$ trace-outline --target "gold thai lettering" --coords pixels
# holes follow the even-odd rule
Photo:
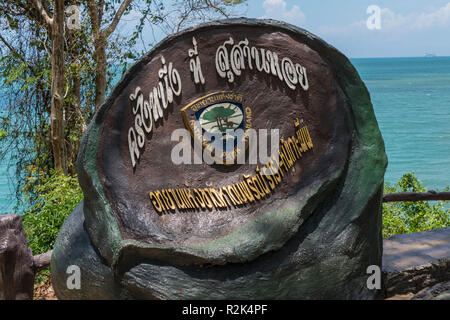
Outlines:
[[[153,191],[149,193],[149,197],[154,208],[159,214],[172,211],[176,209],[181,210],[221,210],[244,205],[248,203],[252,204],[263,199],[271,194],[281,182],[285,176],[284,172],[288,173],[291,167],[302,157],[302,153],[312,149],[314,146],[307,126],[302,126],[298,118],[295,122],[295,134],[287,139],[280,139],[280,148],[278,152],[278,157],[273,156],[268,163],[261,167],[256,166],[254,175],[243,174],[243,180],[235,183],[217,188],[198,188],[166,189]]]

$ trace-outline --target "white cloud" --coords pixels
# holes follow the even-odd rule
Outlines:
[[[388,8],[382,9],[381,13],[382,23],[385,29],[391,31],[397,28],[401,28],[404,30],[419,30],[436,27],[443,27],[450,26],[450,1],[448,4],[434,11],[426,13],[412,13],[405,15],[395,13]]]
[[[435,11],[421,13],[399,14],[394,12],[387,8],[381,9],[381,30],[373,31],[367,29],[366,24],[366,20],[361,20],[346,26],[335,27],[325,26],[319,28],[319,33],[329,35],[333,35],[355,33],[372,33],[374,32],[390,34],[394,33],[401,34],[407,33],[413,31],[425,30],[431,28],[435,28],[450,27],[450,2],[444,6],[435,10]]]
[[[295,25],[300,26],[304,24],[306,20],[306,16],[301,10],[299,6],[295,5],[290,9],[287,8],[287,3],[283,0],[265,0],[263,3],[263,7],[265,11],[265,15],[260,18],[268,18],[287,22]]]
[[[374,56],[420,56],[428,52],[433,52],[439,55],[448,55],[450,48],[447,39],[447,35],[450,28],[450,1],[444,6],[423,12],[397,13],[387,8],[381,10],[381,30],[368,30],[366,20],[370,15],[362,15],[361,20],[348,25],[340,26],[324,26],[320,27],[314,31],[321,37],[352,57]]]
[[[442,7],[435,11],[427,14],[423,13],[418,16],[414,24],[414,27],[419,28],[423,28],[436,26],[441,27],[450,26],[450,1],[446,6]]]

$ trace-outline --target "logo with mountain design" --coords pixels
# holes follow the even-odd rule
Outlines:
[[[186,125],[197,143],[201,143],[203,149],[209,149],[210,153],[217,162],[229,165],[234,164],[237,153],[243,151],[247,148],[246,144],[239,143],[243,140],[245,130],[250,129],[251,107],[244,107],[242,95],[231,92],[217,92],[201,98],[193,102],[181,110]]]

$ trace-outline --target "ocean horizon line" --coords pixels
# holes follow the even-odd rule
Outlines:
[[[429,59],[438,58],[450,58],[450,55],[442,55],[444,56],[436,55],[431,57],[427,57],[425,54],[421,56],[400,56],[382,57],[349,57],[350,60],[357,59],[402,59],[419,58],[417,59],[425,58]]]

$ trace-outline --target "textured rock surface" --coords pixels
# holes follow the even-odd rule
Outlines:
[[[450,227],[447,228],[437,229],[429,231],[394,236],[384,240],[383,266],[383,270],[385,274],[385,285],[387,297],[400,294],[417,293],[421,290],[439,283],[450,280]]]
[[[52,260],[53,285],[59,299],[80,298],[218,299],[372,299],[379,293],[366,288],[368,265],[381,265],[382,246],[381,231],[381,199],[384,173],[387,162],[384,147],[367,90],[349,60],[336,50],[308,32],[286,24],[270,21],[236,19],[204,25],[170,37],[157,46],[130,69],[95,116],[83,138],[78,159],[79,179],[85,195],[85,202],[80,204],[65,223],[55,245]],[[160,159],[170,159],[170,131],[184,125],[178,109],[212,90],[218,90],[221,85],[229,90],[244,91],[255,111],[255,129],[264,128],[268,120],[280,122],[282,134],[287,137],[295,117],[303,117],[309,126],[316,150],[302,157],[299,169],[292,173],[268,200],[222,212],[188,212],[158,216],[152,210],[146,193],[156,187],[170,188],[170,184],[208,184],[208,177],[222,183],[237,180],[241,174],[253,172],[253,167],[246,165],[236,168],[197,167],[180,169]],[[311,71],[309,93],[291,94],[269,79],[246,73],[242,81],[231,86],[215,75],[215,69],[208,64],[215,58],[200,56],[209,79],[215,79],[205,92],[188,88],[174,105],[170,115],[147,142],[152,152],[146,151],[137,169],[131,172],[125,141],[130,115],[128,96],[138,84],[148,88],[156,84],[152,76],[162,54],[182,71],[182,77],[190,77],[186,60],[172,60],[174,56],[186,56],[193,35],[207,45],[198,49],[214,56],[217,45],[232,36],[239,40],[247,37],[258,46],[269,46],[276,43],[280,54],[298,59]],[[67,290],[65,269],[70,265],[79,265],[82,271],[82,290]]]
[[[413,297],[412,300],[450,300],[450,281],[440,283],[426,289]]]
[[[269,254],[247,264],[232,264],[224,266],[207,266],[185,267],[172,266],[154,261],[140,262],[121,273],[115,275],[92,245],[85,228],[81,203],[68,218],[64,224],[58,237],[53,253],[54,257],[51,265],[53,286],[58,299],[234,299],[372,299],[375,293],[365,288],[367,278],[365,268],[357,269],[350,263],[345,254],[337,255],[340,245],[339,238],[335,245],[317,247],[316,243],[321,235],[313,233],[321,223],[326,225],[328,221],[319,216],[307,223],[307,227],[280,250]],[[81,290],[69,290],[66,285],[67,277],[66,270],[71,265],[78,265],[81,270]],[[359,258],[354,257],[358,263],[370,260],[370,252]],[[351,231],[347,231],[344,236],[352,236]],[[380,200],[377,194],[374,202]],[[354,242],[346,242],[350,247]],[[337,275],[345,279],[340,281]]]
[[[51,261],[51,271],[53,287],[58,299],[95,299],[99,300],[114,299],[125,299],[130,297],[125,290],[120,287],[114,277],[110,267],[105,262],[97,253],[95,249],[92,245],[89,237],[84,228],[83,203],[82,201],[74,210],[65,222],[58,236],[57,243],[53,251],[53,255],[59,257]],[[67,268],[72,265],[80,266],[81,276],[81,290],[74,289],[69,290],[66,283],[69,275],[66,273]]]
[[[33,256],[31,250],[28,245],[22,225],[22,220],[19,215],[11,214],[0,215],[0,300],[4,299],[9,300],[28,300],[33,298],[34,271],[33,268]]]

